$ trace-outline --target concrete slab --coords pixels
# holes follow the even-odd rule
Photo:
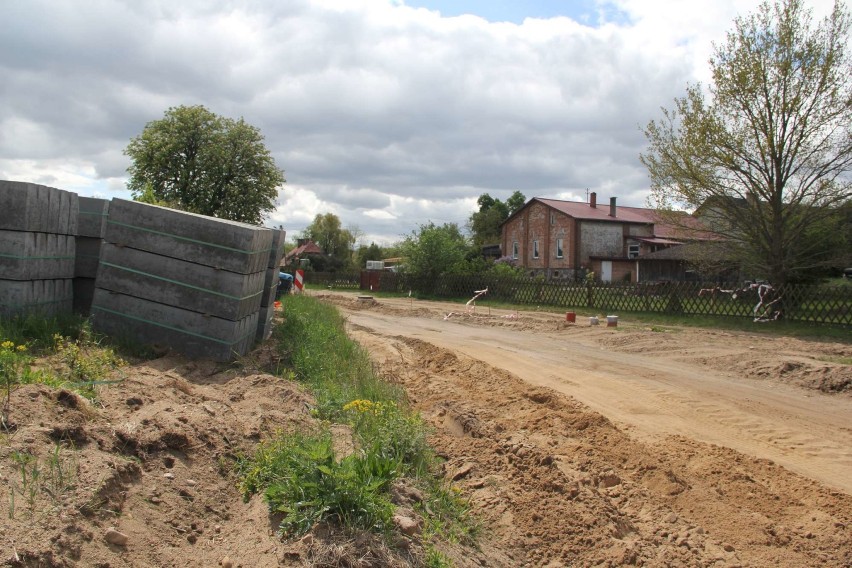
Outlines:
[[[99,239],[103,238],[105,231],[110,201],[103,199],[79,196],[79,210],[77,236],[86,237],[95,237]]]
[[[259,313],[256,341],[259,343],[266,340],[271,336],[273,328],[274,312],[274,306],[270,306],[261,309]]]
[[[100,257],[100,252],[102,244],[102,240],[97,237],[92,237],[78,236],[76,239],[76,251],[75,260],[74,277],[96,278]]]
[[[0,277],[15,280],[60,279],[73,277],[75,257],[75,238],[69,235],[23,231],[0,230]]]
[[[73,311],[85,317],[90,315],[95,287],[95,278],[77,277],[73,279]]]
[[[247,353],[255,340],[257,331],[258,311],[237,322],[204,315],[184,309],[109,291],[96,286],[92,306],[92,325],[97,331],[118,337],[123,337],[146,344],[166,346],[189,356],[208,358],[218,361],[228,361]]]
[[[260,307],[263,308],[273,305],[276,297],[279,279],[279,269],[277,268],[271,268],[266,270],[265,275],[264,287],[260,303]]]
[[[0,180],[0,229],[74,235],[77,231],[79,204],[77,194],[51,187],[23,182]]]
[[[270,254],[268,268],[274,268],[278,269],[285,253],[285,247],[286,231],[282,229],[273,229],[273,239]]]
[[[236,273],[127,247],[119,247],[110,243],[104,243],[101,249],[99,269],[97,275],[98,287],[229,320],[238,320],[258,311],[263,293],[264,272],[245,274]]]
[[[61,313],[70,313],[72,309],[73,297],[73,284],[71,279],[29,280],[25,281],[0,279],[0,315],[8,316],[22,314],[55,315]]]
[[[105,238],[108,242],[243,274],[250,274],[264,270],[268,265],[273,233],[271,229],[120,199],[113,199],[110,205]]]

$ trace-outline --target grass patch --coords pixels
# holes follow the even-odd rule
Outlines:
[[[317,400],[317,414],[321,419],[341,422],[345,420],[343,406],[351,401],[361,399],[376,401],[401,401],[404,395],[399,388],[383,381],[376,376],[368,354],[359,345],[348,338],[343,329],[343,319],[335,308],[304,295],[294,295],[287,298],[286,317],[284,324],[275,328],[274,335],[285,362],[294,371],[296,379],[309,387]]]
[[[103,342],[103,337],[92,332],[89,321],[77,316],[66,316],[47,318],[30,315],[25,317],[0,318],[0,388],[2,392],[2,407],[0,415],[0,426],[9,427],[9,417],[11,393],[18,384],[41,384],[54,388],[68,388],[90,399],[95,399],[97,385],[115,382],[108,380],[111,375],[127,363],[111,347]]]
[[[280,526],[282,533],[289,536],[303,534],[319,521],[333,522],[342,526],[384,532],[390,528],[394,509],[385,489],[401,472],[401,464],[397,461],[372,453],[353,454],[339,460],[335,456],[331,435],[325,430],[316,433],[279,436],[261,446],[253,459],[241,461],[239,469],[242,477],[242,487],[245,497],[262,490],[272,512],[283,514]]]
[[[246,498],[261,492],[272,510],[282,515],[281,532],[291,536],[301,534],[319,522],[332,522],[349,529],[366,529],[385,535],[391,529],[394,507],[389,498],[390,485],[401,478],[423,490],[424,498],[418,510],[424,519],[424,539],[472,540],[478,528],[470,515],[470,507],[458,492],[448,487],[438,475],[438,460],[426,441],[427,429],[421,418],[407,407],[404,390],[380,379],[374,370],[368,353],[345,335],[343,319],[335,308],[306,296],[289,296],[286,300],[286,321],[273,332],[284,360],[289,366],[282,374],[306,384],[318,403],[313,412],[321,421],[317,431],[309,433],[279,433],[259,446],[253,455],[240,458],[237,463],[241,490]],[[350,425],[355,451],[345,456],[336,455],[330,429],[332,423]],[[436,552],[430,565],[441,566],[440,555]]]
[[[11,465],[16,472],[10,479],[10,499],[9,518],[14,518],[16,514],[22,510],[32,515],[37,512],[49,509],[59,504],[65,494],[73,490],[77,482],[78,466],[76,455],[72,449],[68,449],[56,444],[52,450],[44,459],[27,452],[11,451]]]
[[[852,365],[852,357],[836,356],[817,356],[816,359],[822,361],[840,364],[843,365]]]

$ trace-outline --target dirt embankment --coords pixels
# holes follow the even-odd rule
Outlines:
[[[475,358],[421,340],[352,327],[352,335],[372,352],[384,376],[405,386],[411,401],[434,428],[433,445],[446,460],[445,473],[472,502],[484,525],[482,546],[477,550],[458,548],[443,550],[459,566],[573,566],[596,565],[699,566],[842,566],[852,564],[852,497],[769,462],[685,437],[667,437],[656,442],[638,439],[577,400],[548,388],[537,387]],[[0,498],[0,566],[379,566],[416,564],[422,550],[415,538],[400,542],[395,556],[366,536],[345,538],[321,527],[297,542],[283,542],[274,534],[275,522],[258,496],[244,503],[229,469],[234,457],[277,429],[309,426],[311,400],[298,385],[260,371],[278,364],[273,353],[261,350],[235,369],[168,356],[126,367],[122,384],[101,387],[95,405],[72,393],[35,386],[20,387],[12,393],[10,415],[18,428],[4,435],[0,447],[0,494],[16,498]],[[529,321],[501,317],[492,317],[490,325],[519,326],[519,333],[557,327],[551,316]],[[457,325],[442,306],[422,307],[424,313],[447,325]],[[27,471],[39,470],[41,481],[21,478],[23,455],[38,456]],[[347,309],[405,310],[406,306],[365,306],[350,298],[341,300]],[[770,382],[786,380],[775,370],[760,379]],[[57,481],[57,468],[75,475]],[[57,441],[74,447],[57,451]],[[468,326],[486,325],[469,317]],[[409,314],[398,312],[402,326]]]

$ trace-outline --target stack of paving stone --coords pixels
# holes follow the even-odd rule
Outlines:
[[[273,229],[273,240],[269,255],[269,262],[267,267],[262,298],[256,339],[259,342],[269,338],[272,332],[274,313],[274,309],[279,281],[280,264],[284,254],[286,232],[282,229]]]
[[[266,274],[274,235],[271,229],[113,198],[109,209],[92,304],[92,319],[95,329],[116,336],[123,336],[142,343],[164,345],[191,356],[227,361],[247,353],[255,341]]]
[[[51,315],[70,313],[72,308],[75,244],[78,216],[78,194],[44,186],[21,182],[0,180],[0,315],[28,314]]]
[[[79,210],[74,277],[74,311],[83,315],[89,315],[94,293],[95,282],[99,261],[101,245],[105,232],[109,204],[109,200],[87,197],[79,197]]]

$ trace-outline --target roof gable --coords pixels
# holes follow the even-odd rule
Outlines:
[[[299,257],[303,255],[312,254],[324,254],[322,249],[312,241],[309,240],[304,244],[297,247],[288,252],[285,256],[285,261],[295,257]]]

